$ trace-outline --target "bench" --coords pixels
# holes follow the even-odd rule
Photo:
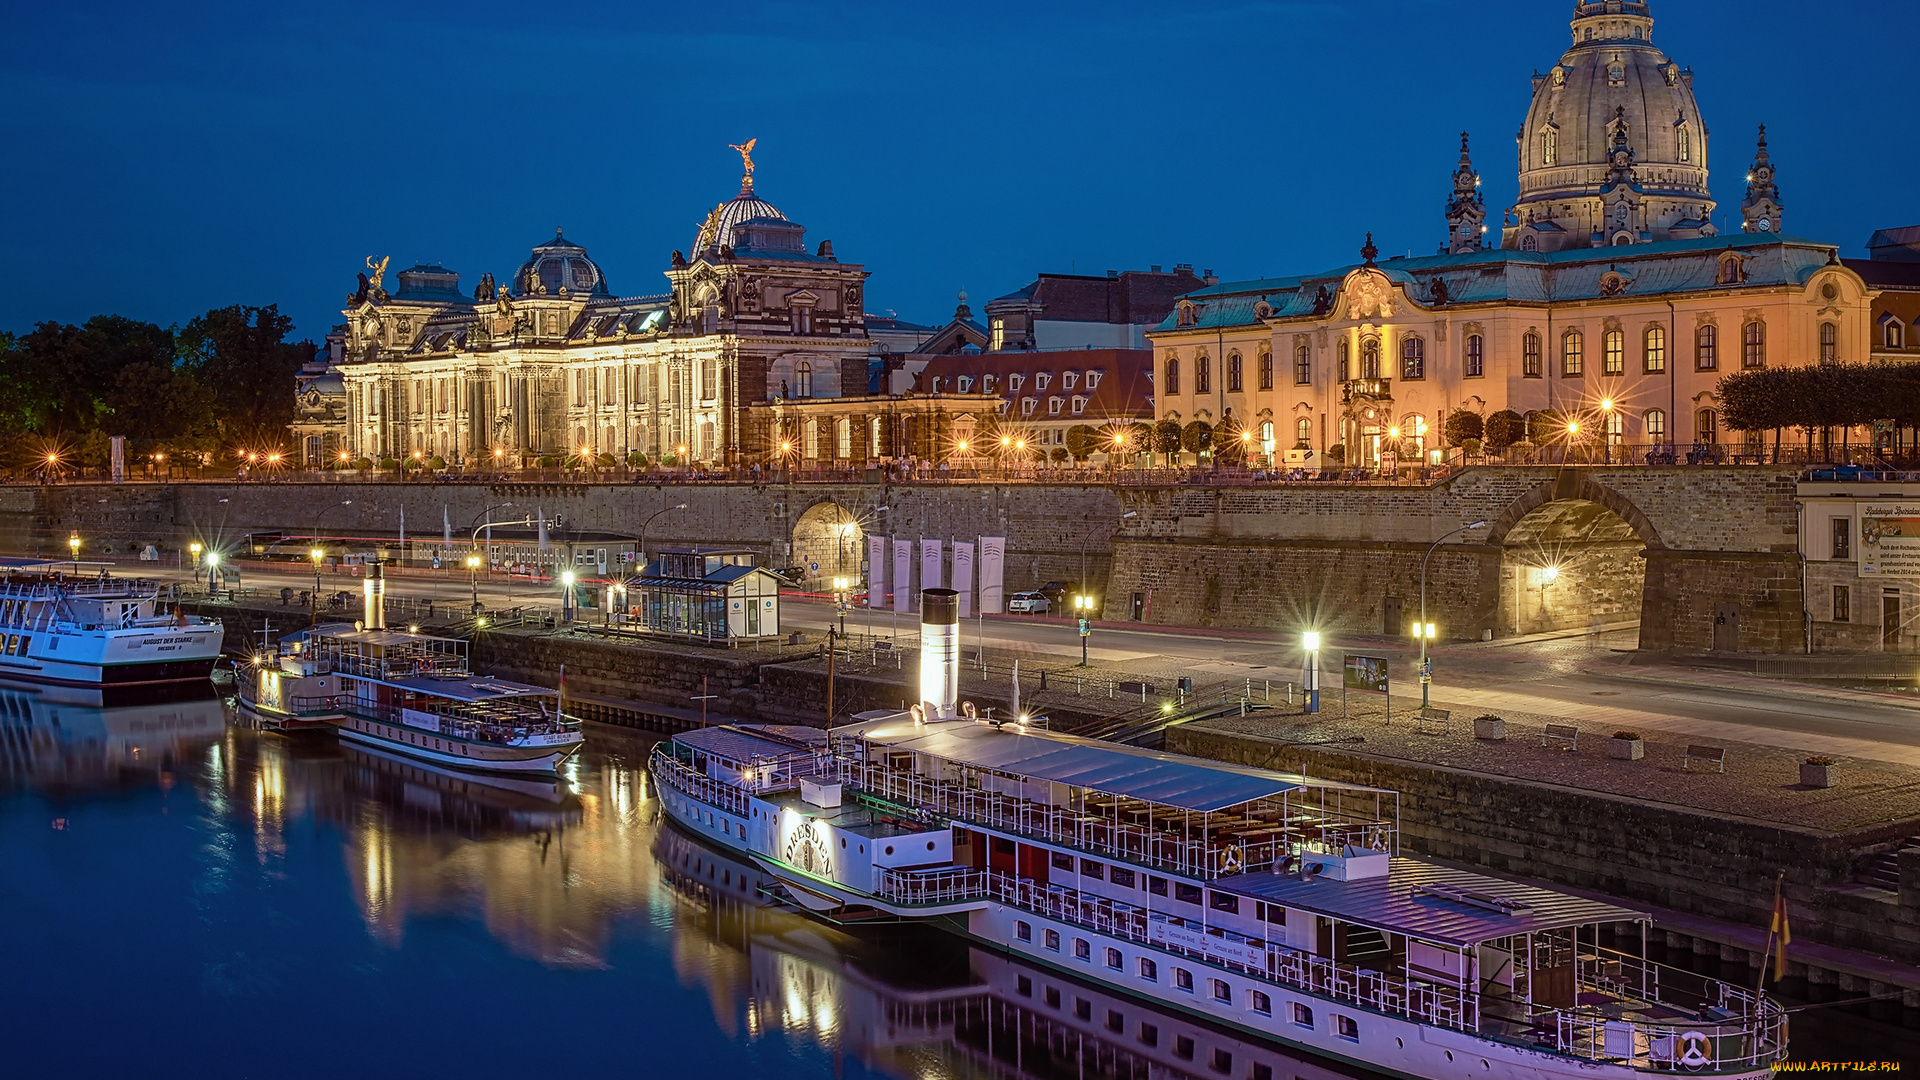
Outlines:
[[[1550,724],[1545,726],[1542,736],[1543,746],[1555,743],[1564,743],[1564,749],[1571,751],[1577,750],[1578,727],[1574,725],[1558,724]]]
[[[1683,769],[1690,771],[1694,762],[1713,763],[1716,772],[1724,773],[1726,751],[1724,747],[1714,747],[1689,744],[1683,756]]]
[[[1450,711],[1429,707],[1421,707],[1415,714],[1416,733],[1450,734]],[[1428,725],[1438,725],[1438,732],[1429,732]]]

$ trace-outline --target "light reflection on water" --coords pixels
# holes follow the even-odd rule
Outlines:
[[[700,1076],[1087,1077],[1209,1076],[1215,1049],[1229,1055],[1232,1076],[1330,1077],[1343,1074],[1033,970],[924,929],[866,930],[858,938],[761,902],[758,872],[663,825],[645,768],[647,741],[600,727],[560,782],[454,775],[308,733],[288,738],[230,725],[218,700],[99,708],[72,696],[0,689],[0,1018],[10,1067],[80,1076],[518,1076],[554,1070]],[[1088,1004],[1087,1018],[1037,1005],[1048,985]],[[1171,1057],[1180,1033],[1193,1040],[1195,1058]],[[1161,1032],[1157,1048],[1138,1042],[1143,1020]],[[1120,1035],[1105,1030],[1112,1013],[1125,1017]]]

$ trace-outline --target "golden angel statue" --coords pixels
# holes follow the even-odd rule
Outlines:
[[[369,284],[370,288],[376,292],[381,291],[384,274],[390,261],[390,256],[384,256],[376,263],[370,255],[366,260],[367,268],[373,271]]]
[[[730,148],[739,152],[742,156],[744,172],[743,179],[743,189],[750,190],[753,182],[752,178],[755,168],[751,154],[757,142],[757,138],[751,138],[744,144],[729,144]]]

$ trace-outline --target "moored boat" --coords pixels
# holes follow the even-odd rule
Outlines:
[[[162,611],[158,584],[130,578],[68,576],[57,569],[65,564],[40,560],[0,559],[6,575],[0,582],[0,678],[70,686],[130,687],[207,681],[222,646],[224,630],[219,620]]]
[[[798,903],[839,923],[878,918],[930,920],[986,945],[1154,1003],[1339,1060],[1406,1076],[1613,1077],[1685,1073],[1759,1079],[1787,1053],[1784,1011],[1769,995],[1649,962],[1643,940],[1650,916],[1624,907],[1399,855],[1396,792],[1252,769],[974,718],[955,696],[952,594],[929,589],[924,599],[921,704],[906,712],[865,714],[830,732],[743,723],[683,733],[656,747],[651,764],[666,812],[683,828],[752,859]]]

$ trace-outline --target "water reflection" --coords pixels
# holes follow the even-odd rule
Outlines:
[[[225,708],[208,685],[179,693],[174,701],[130,703],[109,698],[99,689],[29,685],[0,682],[0,790],[29,789],[52,795],[172,784],[177,764],[219,740],[225,728]]]

